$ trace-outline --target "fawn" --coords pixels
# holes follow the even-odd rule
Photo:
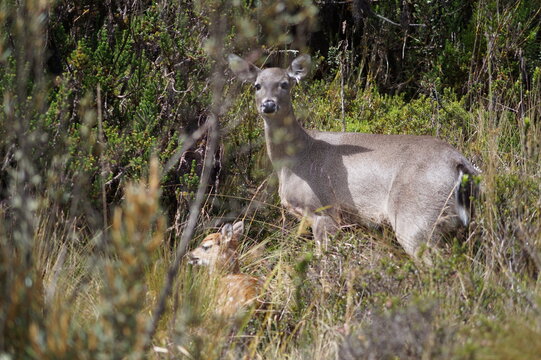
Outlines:
[[[234,224],[225,224],[219,233],[214,233],[209,235],[201,242],[200,246],[195,249],[187,255],[189,263],[193,265],[204,266],[208,267],[211,272],[216,272],[221,276],[218,281],[218,287],[217,292],[218,296],[217,313],[223,316],[230,317],[238,314],[253,305],[260,305],[261,301],[258,298],[261,293],[263,282],[257,277],[240,273],[239,267],[238,240],[244,229],[244,223],[241,221]]]

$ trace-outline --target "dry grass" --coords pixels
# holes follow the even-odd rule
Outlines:
[[[536,359],[541,352],[538,339],[541,333],[539,274],[541,263],[541,69],[531,70],[530,89],[502,86],[508,74],[498,60],[510,51],[484,21],[498,21],[495,32],[513,25],[507,12],[500,18],[479,19],[477,35],[491,48],[469,71],[472,79],[488,79],[481,89],[472,87],[466,97],[473,106],[457,101],[445,105],[461,111],[447,113],[426,107],[427,100],[397,106],[404,98],[379,95],[372,85],[346,84],[346,93],[362,94],[349,100],[360,102],[365,112],[387,107],[399,114],[417,106],[437,123],[442,115],[465,126],[440,123],[441,131],[482,169],[482,195],[476,202],[476,218],[462,238],[445,241],[433,267],[417,266],[399,247],[390,230],[350,229],[338,234],[323,254],[316,257],[315,244],[303,224],[282,213],[276,198],[276,186],[262,176],[238,170],[216,194],[201,196],[203,206],[195,208],[192,247],[215,229],[208,225],[243,217],[247,230],[240,247],[241,272],[265,278],[265,308],[232,320],[215,314],[217,276],[182,264],[171,282],[164,313],[156,312],[179,246],[175,228],[188,228],[182,220],[167,230],[164,212],[178,214],[178,209],[164,209],[162,177],[157,159],[140,165],[145,176],[128,184],[124,178],[111,204],[104,190],[107,163],[97,160],[99,170],[92,174],[82,161],[80,172],[68,176],[67,167],[77,161],[64,155],[69,147],[80,147],[93,160],[103,154],[103,134],[92,131],[100,119],[88,94],[80,104],[80,134],[73,138],[41,132],[39,125],[47,104],[47,82],[36,69],[43,69],[43,21],[48,2],[29,1],[26,17],[13,13],[14,24],[6,17],[8,4],[0,4],[0,23],[13,29],[17,53],[24,65],[16,68],[17,87],[4,90],[0,134],[7,139],[0,148],[10,150],[1,164],[5,197],[0,206],[0,359],[345,359]],[[217,79],[196,85],[214,95],[213,109],[231,129],[224,142],[250,137],[258,132],[240,120],[247,114],[246,93],[239,96]],[[328,119],[341,112],[322,100],[337,94],[339,86],[317,84],[297,95],[298,103],[310,103],[308,127],[329,128]],[[238,153],[240,169],[249,152],[253,163],[265,158],[264,150],[244,149]],[[224,33],[205,45],[214,60],[219,59]],[[0,66],[8,66],[7,40],[0,34]],[[397,121],[391,124],[376,124],[385,131],[412,125]],[[228,112],[218,106],[221,94],[227,98]],[[110,218],[103,222],[100,210],[109,206]],[[195,197],[190,192],[179,194],[187,202]],[[38,152],[51,142],[51,154]],[[59,191],[68,182],[73,193]],[[155,332],[151,325],[153,317],[158,320]],[[349,109],[347,119],[359,114]],[[196,177],[185,180],[199,185]],[[58,122],[59,133],[65,124]]]

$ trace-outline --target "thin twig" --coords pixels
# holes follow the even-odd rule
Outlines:
[[[191,205],[187,224],[181,236],[180,244],[177,249],[176,256],[168,271],[166,280],[158,300],[154,309],[151,321],[148,327],[143,347],[145,351],[149,349],[152,337],[154,336],[159,321],[165,311],[166,300],[171,294],[174,282],[180,268],[181,262],[187,250],[189,241],[192,239],[195,227],[197,222],[214,161],[214,155],[218,140],[217,120],[215,115],[211,114],[205,123],[209,131],[209,139],[204,161],[204,166],[196,196]]]
[[[105,167],[104,150],[105,144],[103,132],[103,122],[101,96],[101,87],[98,83],[97,90],[97,106],[98,128],[98,132],[100,147],[100,177],[102,197],[103,226],[104,237],[105,236],[107,229],[108,220],[107,213],[106,192],[104,174],[105,176]]]
[[[195,142],[201,138],[209,128],[209,122],[208,120],[190,135],[184,137],[180,139],[182,145],[171,157],[167,162],[163,169],[162,176],[165,177],[168,172],[173,166],[175,164],[179,161],[183,153],[185,152],[195,144]]]
[[[345,110],[344,91],[344,59],[346,55],[348,45],[347,40],[346,40],[344,48],[341,55],[340,67],[341,89],[340,87],[341,107],[341,108],[342,131],[345,132],[346,130]]]

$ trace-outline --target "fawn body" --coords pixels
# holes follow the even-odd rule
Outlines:
[[[218,298],[217,303],[217,313],[223,316],[229,317],[239,313],[252,305],[260,303],[258,299],[261,292],[262,282],[260,278],[240,273],[239,269],[238,238],[243,233],[244,227],[243,222],[238,222],[233,225],[229,224],[224,225],[220,232],[208,235],[201,243],[201,245],[188,254],[188,260],[190,264],[208,267],[210,271],[215,272],[219,274],[217,294]]]
[[[344,225],[352,224],[375,225],[389,224],[393,229],[398,241],[408,254],[415,257],[421,245],[427,243],[434,235],[455,230],[468,224],[470,220],[470,196],[473,190],[470,177],[478,172],[466,158],[447,143],[430,136],[392,135],[334,132],[307,131],[298,122],[294,114],[291,99],[291,87],[308,73],[310,62],[309,55],[298,56],[287,69],[277,68],[261,69],[235,55],[229,55],[229,66],[240,81],[254,82],[256,93],[256,107],[264,122],[267,152],[279,178],[279,194],[283,205],[297,216],[306,217],[310,220],[315,239],[320,243]]]

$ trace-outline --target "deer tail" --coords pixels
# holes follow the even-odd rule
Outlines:
[[[475,183],[473,176],[479,173],[475,167],[462,164],[457,166],[458,174],[457,182],[455,186],[455,204],[457,214],[463,226],[469,226],[473,212],[472,203],[472,198],[477,196],[477,186]]]

